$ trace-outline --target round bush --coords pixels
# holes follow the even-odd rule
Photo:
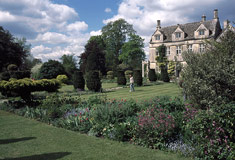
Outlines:
[[[68,81],[68,77],[65,75],[59,75],[55,78],[58,80],[62,83],[67,83]]]
[[[73,77],[73,85],[75,89],[77,89],[84,90],[85,86],[85,81],[83,75],[84,74],[80,71],[75,71]]]
[[[86,73],[86,83],[87,87],[89,90],[97,92],[100,91],[101,87],[101,82],[99,76],[99,72],[97,71],[90,71]]]
[[[114,76],[113,71],[108,71],[107,74],[107,78],[110,79],[114,79]]]
[[[138,86],[142,86],[143,84],[143,80],[142,75],[140,70],[135,70],[134,73],[133,78],[134,76],[134,81],[137,85]]]
[[[117,81],[118,85],[126,85],[126,80],[125,76],[124,71],[118,71]]]

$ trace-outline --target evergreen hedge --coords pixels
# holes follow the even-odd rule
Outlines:
[[[88,72],[86,72],[86,83],[87,87],[89,90],[97,92],[101,90],[101,81],[99,76],[99,72],[98,71],[94,71],[92,70]]]
[[[134,83],[138,84],[136,85],[138,86],[142,86],[143,84],[143,80],[141,72],[141,70],[135,70],[133,75],[134,79]]]
[[[117,81],[118,85],[126,85],[126,78],[124,72],[125,71],[118,71],[117,74]]]
[[[157,79],[157,77],[154,69],[150,69],[148,75],[148,77],[151,82],[155,82]]]
[[[84,90],[85,86],[85,82],[82,71],[75,71],[73,77],[73,85],[75,89],[77,89]]]

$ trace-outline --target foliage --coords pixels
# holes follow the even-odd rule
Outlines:
[[[62,83],[64,83],[64,84],[68,82],[68,77],[65,75],[59,75],[55,78]]]
[[[235,33],[228,31],[225,35],[219,42],[208,42],[208,48],[205,53],[200,54],[190,53],[183,53],[183,57],[187,64],[182,73],[183,87],[190,100],[194,103],[199,104],[202,108],[206,108],[211,106],[217,104],[227,103],[235,100],[235,77],[234,79],[235,71],[235,52],[234,48],[235,44]]]
[[[155,82],[157,79],[156,72],[155,74],[155,69],[150,69],[148,75],[148,77],[151,82]]]
[[[89,90],[97,92],[101,90],[101,81],[99,77],[99,72],[95,71],[89,71],[91,72],[86,72],[86,85]]]
[[[169,61],[168,66],[168,72],[167,70],[169,77],[173,77],[175,74],[176,62],[172,61]]]
[[[34,80],[27,78],[23,78],[25,79],[21,79],[17,80],[15,79],[11,79],[8,81],[0,81],[0,91],[3,95],[8,96],[19,96],[23,98],[25,100],[29,100],[30,98],[31,92],[38,91],[43,91],[54,92],[58,90],[60,86],[60,82],[58,80],[54,79],[49,80],[45,79],[39,80]]]
[[[114,79],[113,71],[108,71],[107,74],[107,78],[110,79]]]
[[[142,86],[143,84],[143,80],[142,75],[140,70],[134,70],[134,74],[133,75],[134,79],[134,83],[138,84],[136,85],[138,86]]]
[[[11,78],[18,79],[29,78],[30,76],[30,71],[26,70],[24,71],[6,71],[1,73],[0,78],[2,80],[9,80]]]
[[[118,58],[121,53],[122,46],[123,46],[127,39],[128,35],[135,32],[132,26],[133,25],[128,24],[124,19],[119,19],[113,22],[110,22],[105,26],[102,28],[102,37],[104,40],[106,47],[107,52],[105,56],[106,58],[106,68],[115,72],[116,74],[117,68],[117,67],[120,63]]]
[[[7,70],[10,71],[16,71],[18,69],[17,65],[13,64],[9,64],[7,67]]]
[[[17,39],[11,35],[12,34],[8,31],[3,29],[4,28],[0,26],[0,64],[0,72],[3,71],[4,67],[6,69],[8,65],[13,64],[17,65],[20,69],[22,67],[28,53],[28,50],[22,44],[18,43],[17,44]]]
[[[40,79],[40,69],[43,64],[41,63],[37,64],[31,69],[31,78],[36,79]]]
[[[167,143],[174,133],[175,124],[174,117],[170,115],[169,111],[159,106],[155,107],[156,106],[152,106],[143,111],[139,113],[138,118],[138,125],[136,128],[136,132],[135,136],[134,141],[138,144],[152,148],[156,148],[160,149],[164,148],[165,144]]]
[[[61,75],[66,74],[65,70],[62,64],[59,62],[55,60],[50,60],[47,62],[43,63],[43,64],[40,69],[40,78],[43,79],[50,79],[55,78],[59,75]]]
[[[77,89],[84,90],[85,86],[85,81],[83,75],[84,74],[80,71],[75,71],[73,77],[73,85],[75,89]]]
[[[167,65],[168,61],[166,56],[165,53],[166,47],[163,45],[162,45],[158,47],[158,50],[159,56],[156,57],[157,64],[159,67],[161,71],[161,80],[164,82],[168,82],[170,81],[169,76],[167,70]]]
[[[77,70],[77,63],[75,58],[73,54],[69,55],[64,55],[60,58],[62,62],[62,64],[69,79],[71,80],[75,70]]]
[[[189,130],[191,134],[192,144],[195,149],[194,153],[196,158],[203,159],[223,159],[232,160],[235,155],[234,151],[235,147],[234,140],[235,142],[234,136],[235,126],[234,128],[235,104],[232,103],[219,106],[215,106],[210,110],[200,110],[193,120],[189,121],[185,127]]]
[[[143,39],[139,36],[131,33],[129,36],[129,41],[127,42],[122,46],[121,53],[118,58],[120,58],[118,59],[124,63],[124,64],[128,64],[132,69],[136,69],[140,68],[143,60],[145,60],[145,54],[143,49],[144,45],[144,39]]]
[[[124,72],[125,74],[126,79],[127,81],[130,77],[130,75],[133,75],[133,71],[131,70],[127,70]]]
[[[117,80],[117,84],[120,85],[126,85],[126,80],[125,76],[124,71],[118,71]]]
[[[80,63],[79,61],[80,66],[80,70],[84,73],[92,70],[96,70],[100,71],[103,75],[106,75],[105,60],[105,45],[103,40],[101,36],[92,36],[89,40],[85,46],[85,52],[81,54],[80,59]]]

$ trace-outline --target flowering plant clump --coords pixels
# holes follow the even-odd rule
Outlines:
[[[175,124],[174,117],[170,114],[168,110],[158,107],[152,106],[152,107],[145,110],[139,113],[138,118],[138,125],[136,128],[136,133],[134,139],[135,143],[146,146],[152,148],[162,148],[166,145],[165,144],[174,133]]]
[[[231,111],[233,107],[233,112],[228,113],[228,112],[225,113],[231,115],[226,118],[223,112],[214,112],[214,110],[202,110],[198,112],[193,121],[189,121],[189,122],[186,127],[191,131],[191,134],[192,144],[195,149],[194,153],[196,158],[203,159],[222,159],[231,160],[235,157],[234,148],[235,150],[234,137],[234,129],[233,125],[234,119],[234,109],[235,109],[234,105],[229,105],[229,111],[230,109]]]
[[[61,123],[62,126],[68,129],[82,132],[83,133],[88,133],[92,126],[92,119],[90,117],[90,112],[89,108],[76,108],[78,109],[74,109],[69,112],[66,113],[64,117],[64,119]]]

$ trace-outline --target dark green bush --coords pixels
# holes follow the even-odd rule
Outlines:
[[[162,66],[161,69],[161,78],[163,82],[170,82],[170,80],[167,70],[165,66]]]
[[[18,69],[17,65],[13,64],[11,64],[7,66],[7,70],[10,71],[16,71]]]
[[[134,74],[133,75],[134,79],[134,83],[138,84],[136,85],[138,86],[142,86],[143,84],[143,80],[141,72],[141,70],[134,70]]]
[[[125,76],[126,80],[129,80],[131,74],[132,75],[133,75],[133,71],[131,70],[126,70],[125,72]]]
[[[97,71],[88,71],[90,72],[86,72],[86,83],[87,87],[89,90],[97,92],[101,90],[101,82],[99,76],[99,72]]]
[[[125,76],[124,71],[118,71],[117,78],[117,84],[120,85],[126,85],[126,80]]]
[[[61,75],[66,74],[65,70],[63,66],[60,62],[53,60],[48,60],[50,61],[46,62],[41,66],[40,71],[40,78],[43,79],[51,79],[55,78],[59,75]]]
[[[84,74],[80,71],[75,71],[73,77],[73,85],[75,89],[84,90],[85,86],[85,81],[83,75]]]
[[[6,80],[7,82],[10,78],[21,79],[26,78],[30,78],[30,76],[31,72],[27,70],[25,71],[10,71],[2,72],[0,78],[2,80]]]
[[[155,69],[150,69],[148,75],[149,81],[154,82],[157,80],[157,75],[156,77]]]

